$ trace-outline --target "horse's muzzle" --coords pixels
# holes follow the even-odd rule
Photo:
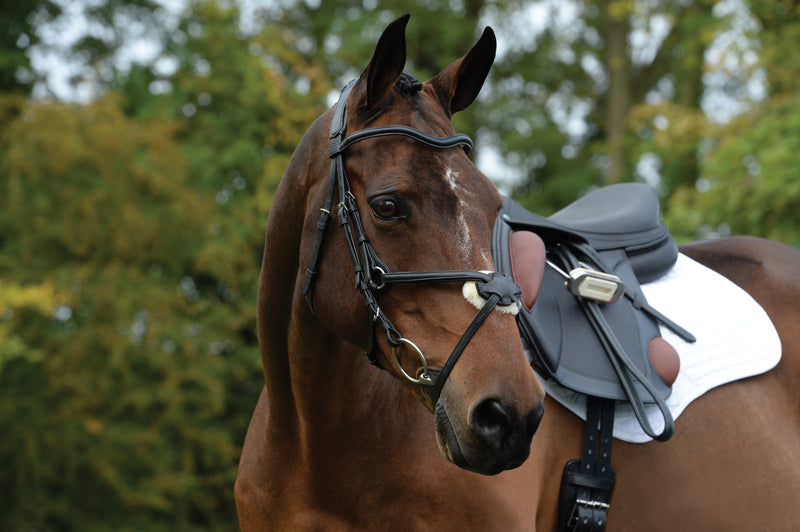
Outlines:
[[[443,453],[452,463],[467,470],[486,475],[494,475],[506,470],[518,467],[530,456],[531,442],[544,413],[543,403],[539,403],[531,410],[519,416],[513,407],[496,398],[487,398],[476,403],[470,410],[466,426],[460,427],[458,422],[454,423],[442,401],[438,401],[435,408],[435,423],[437,438]]]

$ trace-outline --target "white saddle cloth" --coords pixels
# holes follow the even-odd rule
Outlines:
[[[675,420],[691,402],[713,388],[729,382],[766,372],[776,366],[781,356],[781,344],[776,330],[764,310],[750,295],[726,278],[680,253],[678,259],[672,270],[656,281],[641,286],[650,305],[692,333],[697,339],[696,343],[688,343],[662,325],[661,336],[676,348],[680,356],[680,371],[666,402]],[[628,442],[642,443],[652,440],[641,428],[629,404],[618,402],[615,411],[614,437]],[[563,387],[553,380],[540,379],[548,394],[582,419],[586,419],[586,396]],[[647,404],[648,417],[654,430],[659,433],[665,424],[656,404]],[[680,425],[676,423],[676,432],[680,430]]]

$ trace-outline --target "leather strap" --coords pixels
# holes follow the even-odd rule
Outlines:
[[[610,361],[619,379],[621,385],[632,407],[635,416],[646,433],[654,439],[661,441],[667,441],[674,432],[674,423],[671,412],[652,384],[630,359],[624,350],[599,307],[599,303],[581,298],[577,298],[580,305],[604,347]],[[644,404],[634,386],[634,379],[638,381],[646,390],[658,407],[664,420],[664,428],[659,434],[655,431],[649,421]],[[571,251],[567,245],[557,247],[554,251],[568,270],[576,268],[580,265],[578,259]]]
[[[476,316],[460,339],[431,387],[423,389],[433,405],[437,402],[446,381],[455,364],[469,341],[500,300],[500,296],[493,294]]]
[[[323,206],[320,210],[321,214],[320,219],[317,224],[317,229],[315,237],[315,242],[310,263],[306,270],[306,276],[303,287],[302,292],[310,309],[314,312],[313,303],[313,285],[318,272],[318,266],[321,249],[330,223],[335,189],[337,182],[337,170],[336,161],[332,160],[330,167],[328,185]],[[344,136],[346,128],[346,100],[356,81],[352,80],[344,87],[334,110],[330,128],[330,138],[331,146],[339,144]]]
[[[613,400],[587,397],[587,414],[582,459],[570,461],[565,468],[562,480],[559,504],[559,520],[558,531],[563,532],[600,532],[604,530],[607,522],[607,516],[616,478],[614,469],[610,466],[615,402]]]
[[[696,337],[684,328],[668,318],[649,304],[641,295],[626,288],[625,296],[632,304],[637,309],[645,312],[686,341],[692,343],[696,342]],[[603,270],[606,271],[611,271],[604,263],[602,259],[599,255],[590,245],[582,243],[576,242],[573,246]]]
[[[335,145],[332,143],[328,154],[332,158],[342,153],[349,147],[357,142],[366,139],[387,136],[399,135],[408,137],[436,149],[446,149],[460,144],[468,155],[474,146],[472,140],[466,134],[456,134],[444,137],[436,137],[425,134],[418,130],[408,126],[396,125],[390,125],[388,126],[378,126],[357,131],[345,138],[342,142]]]

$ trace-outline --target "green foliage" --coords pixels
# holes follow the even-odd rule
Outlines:
[[[30,354],[7,359],[0,369],[0,416],[4,438],[0,444],[3,529],[75,527],[125,529],[131,516],[153,515],[184,526],[197,520],[211,525],[232,512],[214,492],[233,482],[231,467],[237,460],[237,443],[247,417],[228,403],[237,396],[235,387],[256,387],[258,354],[253,341],[242,341],[241,332],[253,322],[244,322],[233,304],[224,305],[212,288],[188,286],[196,274],[195,257],[215,216],[213,202],[193,191],[188,182],[187,166],[173,137],[173,126],[155,121],[131,123],[118,109],[113,97],[85,106],[28,103],[19,110],[19,117],[8,125],[2,143],[2,174],[0,279],[20,289],[23,297],[6,300],[3,327]],[[238,428],[228,424],[230,416],[238,418]]]
[[[755,234],[800,247],[800,234],[797,230],[798,214],[800,210],[800,180],[796,174],[800,164],[800,94],[776,97],[722,128],[715,146],[704,157],[699,182],[699,193],[694,184],[680,187],[670,199],[667,223],[680,233],[690,236],[700,228],[709,233]]]
[[[249,37],[236,33],[236,10],[200,3],[183,24],[197,24],[183,46],[171,49],[181,66],[168,78],[172,91],[150,91],[156,76],[143,66],[104,97],[86,105],[26,100],[17,96],[0,95],[0,387],[0,530],[230,530],[236,528],[232,490],[244,433],[263,381],[255,329],[255,300],[265,221],[272,197],[290,155],[308,124],[322,111],[328,87],[320,67],[304,60],[270,28]]]
[[[798,106],[800,95],[796,81],[800,68],[800,58],[785,52],[794,48],[800,35],[800,8],[793,2],[772,2],[752,0],[749,6],[759,27],[756,36],[760,45],[757,63],[752,68],[759,68],[765,74],[767,95],[766,99],[732,121],[715,127],[687,128],[682,137],[681,131],[671,132],[672,144],[683,147],[679,152],[694,149],[699,162],[698,171],[677,185],[667,203],[666,220],[682,239],[724,236],[728,234],[753,234],[800,247],[797,210],[800,205],[800,181],[797,176],[800,160],[800,114]],[[693,147],[687,142],[688,138],[695,142]]]
[[[656,108],[664,107],[696,119],[702,98],[703,55],[717,32],[726,27],[727,18],[712,16],[712,2],[698,1],[689,3],[668,0],[652,2],[582,0],[568,3],[572,16],[564,16],[563,5],[554,1],[516,2],[492,14],[500,27],[519,28],[518,19],[533,11],[538,17],[535,32],[519,33],[519,43],[513,43],[495,67],[491,89],[495,96],[481,110],[478,120],[501,149],[507,164],[518,171],[521,179],[513,194],[526,206],[548,215],[591,188],[614,182],[641,179],[636,170],[642,156],[647,153],[653,124],[642,124],[642,116],[654,117]],[[690,154],[663,157],[660,171],[662,192],[667,196],[674,185],[696,174],[695,145]]]
[[[654,163],[668,223],[682,240],[728,231],[757,234],[798,245],[800,102],[796,85],[800,56],[785,52],[795,48],[800,25],[794,3],[751,0],[750,8],[760,27],[745,36],[759,44],[758,61],[727,77],[725,90],[740,95],[749,75],[758,67],[767,79],[767,98],[730,122],[714,123],[702,107],[707,69],[720,67],[703,61],[716,36],[733,26],[732,18],[715,13],[711,0],[521,1],[278,2],[244,16],[234,1],[191,1],[175,23],[152,0],[104,0],[83,6],[96,31],[73,46],[71,58],[83,58],[89,78],[102,96],[85,106],[25,98],[37,77],[28,75],[30,48],[39,42],[34,27],[58,16],[58,2],[4,3],[0,20],[0,196],[0,435],[0,530],[230,530],[236,527],[232,491],[243,434],[263,382],[255,330],[255,299],[266,215],[290,156],[307,126],[324,110],[329,94],[362,71],[385,24],[406,11],[414,14],[407,30],[409,71],[426,80],[470,48],[487,22],[501,34],[501,53],[477,107],[455,116],[456,128],[475,136],[479,146],[494,145],[520,182],[512,192],[528,207],[548,215],[588,189],[608,182],[645,178],[636,168],[646,159]],[[115,59],[135,27],[164,48],[155,62],[123,66]],[[668,29],[643,55],[635,39],[650,35],[655,18]],[[544,17],[532,31],[529,12]]]

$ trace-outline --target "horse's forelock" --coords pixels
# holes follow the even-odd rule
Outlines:
[[[423,85],[418,79],[409,73],[404,71],[401,76],[396,83],[395,87],[399,89],[402,93],[407,94],[411,94],[415,92],[418,92],[422,89]]]

